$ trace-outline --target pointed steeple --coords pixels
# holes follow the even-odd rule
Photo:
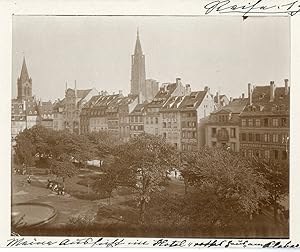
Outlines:
[[[136,41],[134,54],[137,55],[141,55],[143,54],[140,41],[139,36],[139,30],[137,27],[137,37]]]
[[[27,65],[26,67],[25,55],[23,58],[23,62],[20,76],[20,80],[24,83],[26,81],[30,79],[28,74]]]

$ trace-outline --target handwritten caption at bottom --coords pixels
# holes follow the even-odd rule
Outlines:
[[[268,240],[262,243],[256,243],[252,241],[244,240],[221,240],[223,239],[215,240],[203,240],[169,239],[149,239],[115,238],[80,238],[48,239],[33,238],[15,237],[8,240],[7,241],[6,247],[92,247],[102,247],[106,248],[127,247],[151,247],[186,248],[190,247],[201,248],[214,248],[218,247],[223,248],[234,248],[232,247],[241,248],[251,247],[262,248],[295,248],[300,247],[299,243],[292,243],[292,241]]]

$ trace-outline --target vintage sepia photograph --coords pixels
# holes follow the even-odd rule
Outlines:
[[[23,236],[136,237],[214,238],[290,238],[289,224],[290,118],[291,52],[290,18],[286,16],[251,17],[231,16],[88,16],[14,15],[12,21],[11,146],[11,232]]]

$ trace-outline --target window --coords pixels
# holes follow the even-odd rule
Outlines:
[[[158,124],[158,118],[156,116],[155,121],[155,123]]]
[[[216,131],[217,133],[216,129],[217,128],[212,128],[212,137],[216,137]]]
[[[248,126],[253,126],[253,119],[248,119]]]
[[[260,119],[256,119],[255,121],[255,125],[259,127],[260,125],[261,127],[261,123]]]
[[[273,137],[272,138],[273,142],[278,142],[278,134],[273,134]]]
[[[265,133],[267,134],[264,134],[264,142],[269,142],[269,134]]]
[[[265,118],[264,121],[264,126],[267,127],[268,127],[268,118]]]
[[[164,139],[165,138],[167,138],[167,133],[165,131],[163,134]]]
[[[273,118],[272,121],[272,126],[277,127],[278,127],[278,119],[277,118]]]
[[[235,128],[231,128],[230,131],[230,137],[232,138],[236,138],[236,129]]]
[[[281,118],[281,125],[282,127],[286,127],[287,125],[287,118]]]
[[[166,122],[163,122],[163,128],[166,128]]]
[[[261,151],[257,150],[255,152],[255,157],[260,158],[261,156],[260,152]]]
[[[249,133],[249,141],[253,141],[253,134],[251,133]]]
[[[215,147],[217,143],[218,142],[212,141],[212,146]]]
[[[236,151],[236,143],[232,142],[231,144],[230,142],[230,147],[232,151]]]
[[[287,160],[287,151],[283,150],[285,151],[282,151],[282,160]]]
[[[241,135],[242,141],[246,141],[246,133],[242,133]]]
[[[260,142],[260,134],[256,134],[255,140],[258,142]]]
[[[253,157],[253,150],[248,150],[248,157]]]
[[[242,126],[246,126],[246,119],[242,119]]]
[[[168,128],[171,128],[171,122],[168,122]]]
[[[274,159],[276,159],[277,161],[278,157],[278,150],[274,150]]]

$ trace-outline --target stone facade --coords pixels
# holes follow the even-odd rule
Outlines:
[[[253,157],[275,163],[287,163],[289,160],[289,115],[290,91],[288,83],[286,79],[283,87],[277,87],[272,80],[268,86],[256,86],[252,87],[251,84],[248,84],[248,93],[249,99],[247,105],[240,116],[240,142],[241,150],[244,156]]]

